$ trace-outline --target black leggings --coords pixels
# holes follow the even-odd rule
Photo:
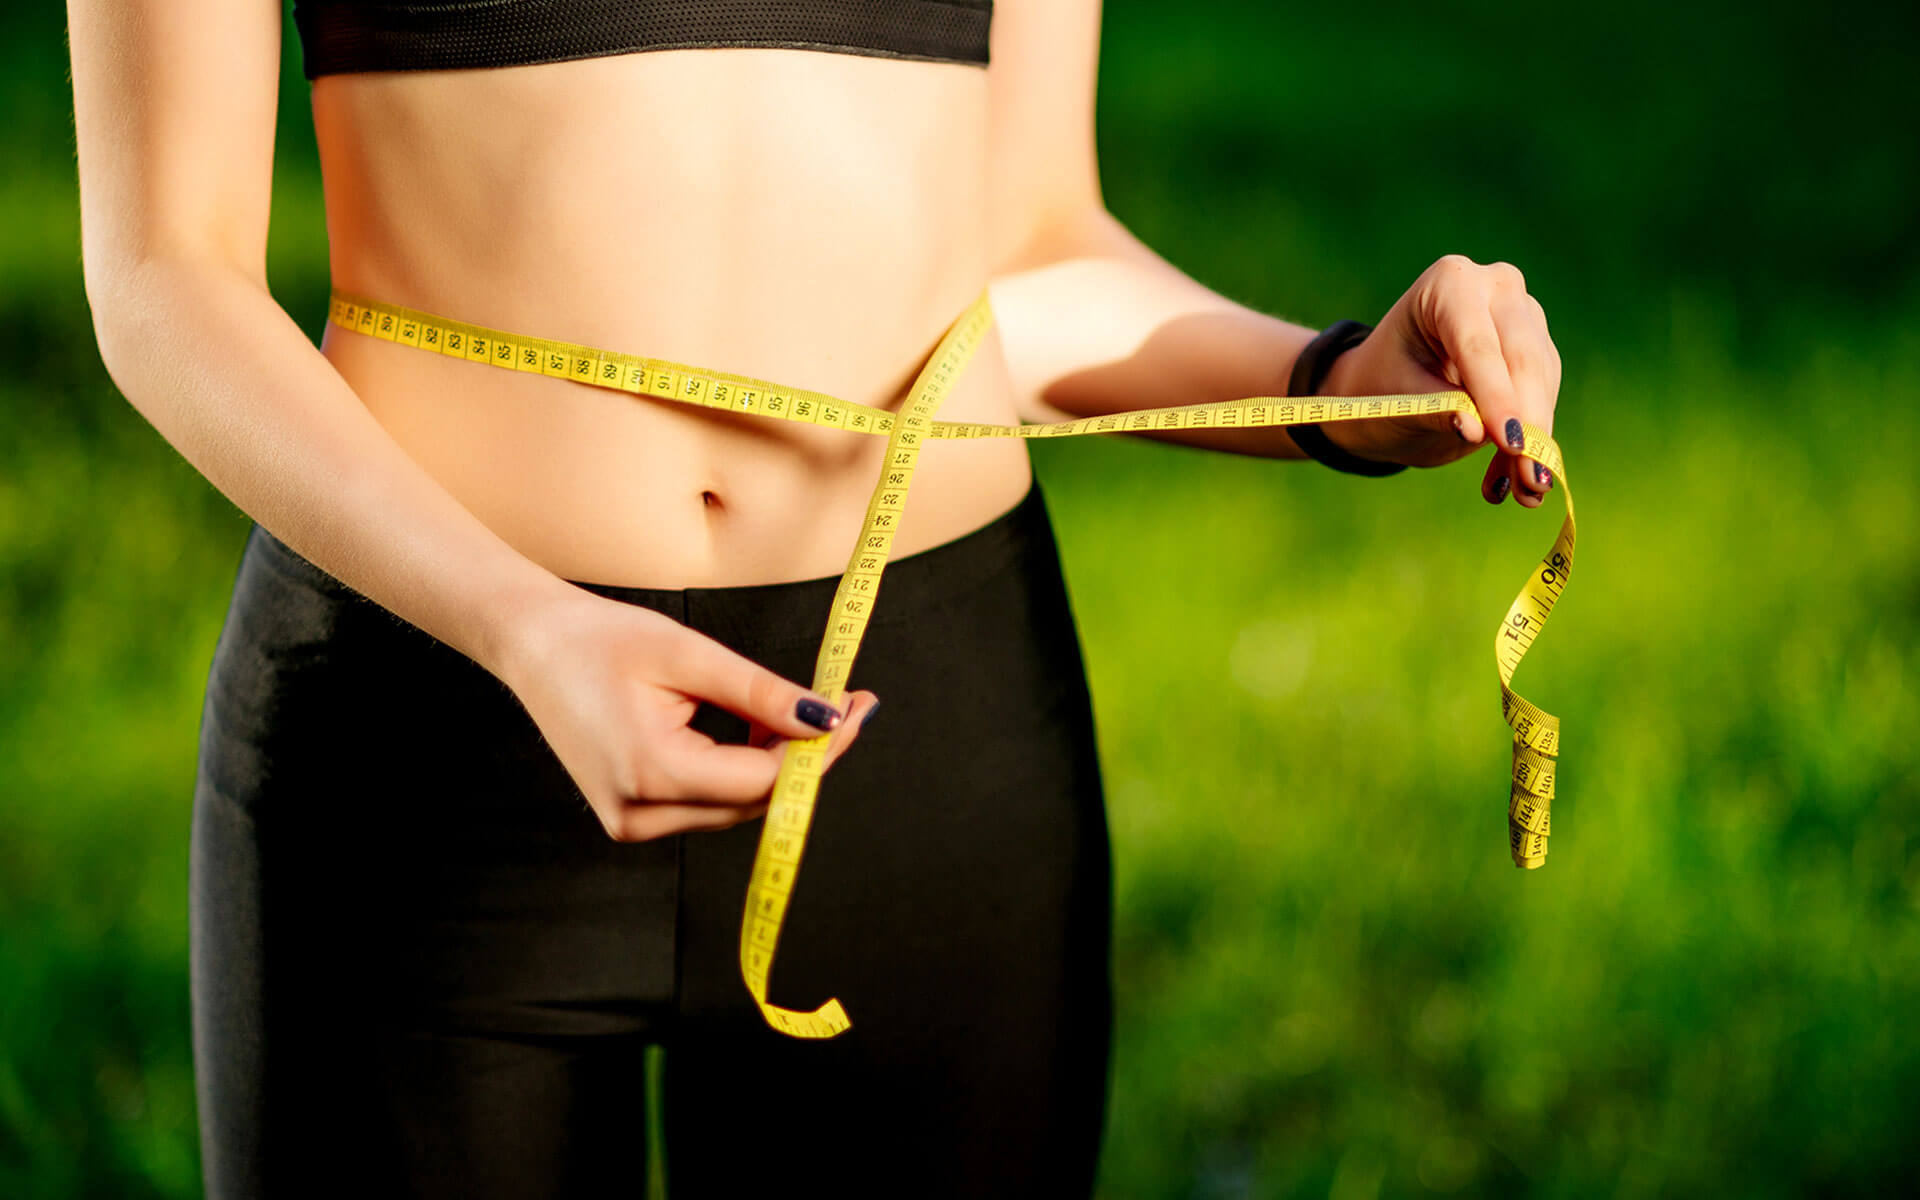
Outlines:
[[[1076,630],[1038,482],[1018,506],[977,531],[890,564],[850,683],[885,700],[873,723],[824,778],[806,857],[771,979],[770,1000],[803,1010],[838,996],[854,1024],[836,1040],[804,1042],[770,1032],[753,1006],[737,966],[738,929],[760,821],[635,844],[611,841],[513,694],[477,664],[346,587],[256,525],[249,533],[207,684],[191,842],[191,948],[195,1062],[208,1196],[644,1197],[648,1164],[643,1049],[663,1046],[665,1161],[671,1200],[747,1196],[753,1186],[921,1196],[1089,1196],[1102,1129],[1110,1032],[1108,840],[1092,715]],[[670,591],[579,584],[601,595],[659,611],[800,683],[809,683],[837,578]],[[721,742],[745,742],[745,720],[703,703],[692,724]]]

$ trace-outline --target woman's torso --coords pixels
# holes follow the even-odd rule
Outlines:
[[[896,410],[941,335],[987,283],[987,72],[982,66],[803,50],[728,47],[640,52],[524,66],[325,75],[313,81],[312,102],[323,173],[333,282],[344,290],[483,325],[747,374]],[[461,502],[520,551],[564,578],[643,587],[727,586],[818,577],[844,571],[879,469],[884,438],[712,410],[445,358],[328,325],[321,349],[384,427]],[[949,541],[1009,510],[1027,490],[1031,472],[1023,440],[925,442],[892,552],[896,558]],[[942,419],[1018,423],[999,340],[991,330],[938,412]]]

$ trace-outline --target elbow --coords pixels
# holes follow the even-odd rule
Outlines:
[[[152,257],[106,239],[82,237],[82,279],[96,345],[109,377],[125,392],[124,368],[139,357],[137,345],[148,316],[156,306]]]
[[[127,391],[126,365],[138,355],[133,348],[139,308],[138,291],[130,279],[138,274],[127,261],[83,251],[84,287],[96,348],[108,376],[124,395]]]
[[[163,306],[150,279],[135,264],[119,263],[95,268],[90,260],[85,285],[96,348],[109,379],[131,403],[139,390],[137,381],[139,364],[151,361],[149,347],[154,314]]]
[[[207,290],[219,268],[191,256],[101,251],[89,246],[83,250],[84,287],[97,349],[109,378],[129,401],[136,403],[142,377],[154,362],[156,339],[176,337],[181,316],[197,309],[203,311],[210,300]]]

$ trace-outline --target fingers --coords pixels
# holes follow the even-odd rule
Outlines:
[[[1499,504],[1513,489],[1517,449],[1525,443],[1518,417],[1519,407],[1497,330],[1483,292],[1470,280],[1453,283],[1449,294],[1437,301],[1435,309],[1440,339],[1464,387],[1474,403],[1486,434],[1497,450],[1488,465],[1481,493],[1492,503]]]
[[[1483,497],[1496,505],[1511,493],[1522,506],[1537,507],[1551,482],[1548,472],[1520,454],[1525,445],[1524,422],[1550,432],[1560,379],[1560,359],[1547,334],[1543,308],[1527,292],[1520,270],[1503,261],[1483,267],[1458,254],[1442,258],[1429,273],[1429,318],[1433,332],[1475,406],[1488,436],[1500,451],[1488,465],[1481,485]]]
[[[1485,430],[1504,456],[1510,456],[1518,444],[1511,436],[1519,433],[1517,421],[1510,429],[1505,422],[1519,414],[1515,391],[1502,350],[1502,345],[1489,305],[1494,285],[1484,269],[1463,256],[1451,255],[1438,262],[1432,272],[1430,309],[1433,331],[1478,412]]]
[[[669,655],[664,683],[761,724],[780,735],[792,738],[810,738],[831,730],[843,721],[845,714],[829,704],[825,697],[777,674],[711,638],[696,634],[677,639]]]
[[[1544,311],[1537,300],[1523,291],[1498,291],[1488,307],[1500,336],[1502,352],[1514,390],[1519,417],[1550,433],[1560,378],[1560,358],[1547,333]],[[1529,507],[1538,507],[1551,483],[1551,473],[1538,461],[1515,461],[1512,465],[1515,500]]]
[[[830,770],[833,765],[858,739],[865,727],[866,720],[880,702],[873,692],[865,690],[848,695],[848,718],[833,734],[828,746],[825,768]]]
[[[668,804],[636,804],[623,807],[610,817],[603,817],[603,824],[614,841],[639,842],[680,833],[715,830],[732,826],[764,815],[768,806],[764,801],[755,805],[741,807]]]
[[[683,802],[728,805],[753,804],[765,799],[773,786],[786,751],[787,737],[772,732],[762,744],[724,745],[687,725],[676,725],[656,745],[650,762],[636,766],[628,796],[635,803]],[[823,773],[857,740],[863,719],[878,702],[874,693],[865,690],[849,694],[848,715],[828,737]]]
[[[687,725],[678,725],[654,747],[652,760],[635,773],[635,788],[626,794],[629,801],[645,804],[680,802],[737,805],[756,803],[766,799],[775,782],[785,746],[768,747],[721,744]]]
[[[1471,412],[1457,412],[1451,415],[1450,427],[1465,445],[1476,447],[1487,438],[1487,431],[1479,414],[1476,410]]]
[[[1491,504],[1498,504],[1504,501],[1511,491],[1513,459],[1510,455],[1495,453],[1491,458],[1483,475],[1481,490],[1483,497]]]
[[[1510,468],[1511,477],[1515,481],[1512,489],[1516,504],[1533,509],[1543,503],[1545,485],[1537,481],[1544,476],[1531,462],[1514,462]]]
[[[866,722],[879,706],[879,697],[870,691],[849,691],[841,701],[841,707],[847,708],[847,719],[833,729],[833,738],[828,743],[828,765],[845,750],[866,726]],[[787,736],[773,732],[758,722],[751,722],[747,736],[747,744],[778,749],[787,743]]]
[[[823,769],[830,769],[833,764],[853,743],[864,729],[867,721],[879,703],[878,697],[868,689],[849,693],[846,698],[847,719],[832,732]],[[774,749],[784,753],[785,737],[768,732],[756,722],[749,739],[750,745]]]
[[[616,841],[641,841],[672,834],[725,828],[764,815],[789,739],[758,727],[745,746],[723,745],[687,726],[677,726],[656,749],[649,762],[637,765],[624,792],[624,801],[612,816],[602,820]],[[830,734],[823,774],[854,744],[879,700],[872,691],[861,690],[848,695],[848,717]]]

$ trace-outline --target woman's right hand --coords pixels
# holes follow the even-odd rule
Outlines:
[[[527,617],[511,663],[498,672],[527,710],[611,837],[618,841],[642,841],[677,833],[724,828],[763,815],[789,739],[818,737],[823,731],[800,717],[802,701],[817,701],[832,721],[826,768],[853,743],[878,698],[870,691],[849,691],[844,718],[826,705],[824,697],[656,611],[574,588],[576,595]],[[748,745],[723,745],[688,726],[702,699],[750,721]]]

